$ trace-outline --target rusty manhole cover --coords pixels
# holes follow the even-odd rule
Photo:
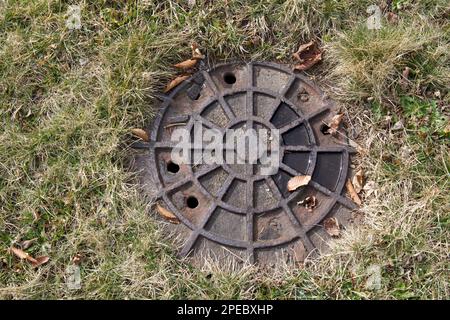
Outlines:
[[[328,135],[323,125],[336,113],[334,103],[302,75],[292,73],[288,68],[273,63],[235,63],[219,65],[207,71],[201,71],[177,87],[163,98],[162,107],[151,128],[150,157],[150,168],[160,204],[176,215],[181,223],[173,228],[178,228],[185,244],[179,253],[183,256],[212,256],[222,260],[232,256],[238,260],[270,264],[280,261],[302,261],[307,255],[324,248],[331,236],[324,230],[323,221],[334,216],[342,229],[353,221],[351,210],[357,208],[355,204],[345,196],[345,184],[349,171],[349,158],[352,151],[343,130],[337,135]],[[176,144],[170,139],[176,129],[184,128],[191,132],[189,139],[193,139],[195,123],[201,122],[204,129],[215,129],[225,135],[228,129],[245,128],[280,130],[280,162],[276,171],[265,175],[261,173],[261,163],[251,164],[232,164],[178,163],[172,159],[172,150]],[[312,177],[310,183],[290,193],[287,189],[287,183],[290,178],[298,175],[308,175]],[[305,200],[315,198],[315,207],[311,209]]]

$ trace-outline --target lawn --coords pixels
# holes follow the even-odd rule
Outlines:
[[[154,1],[81,1],[1,0],[0,8],[0,299],[21,299],[81,298],[90,299],[293,299],[449,299],[450,183],[450,93],[450,8],[446,0],[338,1],[275,0],[249,1],[240,0]],[[196,42],[206,56],[205,62],[210,65],[229,60],[257,60],[293,64],[292,53],[309,40],[317,41],[323,51],[322,62],[303,73],[311,78],[342,107],[350,136],[361,147],[353,166],[363,169],[370,187],[361,194],[364,223],[343,233],[328,252],[301,265],[268,270],[249,265],[237,270],[225,270],[213,263],[197,268],[177,258],[177,247],[162,231],[165,223],[155,212],[148,199],[140,191],[135,173],[129,168],[131,129],[148,127],[158,105],[156,97],[177,72],[173,65],[191,57],[191,43]],[[376,4],[382,9],[381,30],[367,29],[367,7]],[[49,256],[49,261],[37,267],[11,253],[11,246],[25,250],[32,257]],[[75,287],[68,285],[75,266],[79,268],[81,282]],[[81,20],[73,22],[71,5],[79,6]]]

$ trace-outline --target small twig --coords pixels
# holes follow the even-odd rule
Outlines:
[[[187,122],[179,122],[177,123],[172,123],[165,126],[164,127],[165,129],[177,126],[183,126],[187,124]]]

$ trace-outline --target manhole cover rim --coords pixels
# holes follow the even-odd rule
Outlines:
[[[289,239],[283,238],[262,241],[230,239],[208,231],[204,229],[206,223],[200,228],[187,219],[172,202],[169,198],[167,192],[162,191],[159,196],[180,221],[193,231],[181,254],[185,255],[189,253],[198,237],[202,236],[218,243],[251,251],[257,248],[269,248],[292,242],[300,238],[309,253],[314,247],[305,234],[315,227],[311,225],[307,230],[298,225],[299,233]],[[321,89],[303,75],[294,73],[287,67],[276,63],[268,62],[252,62],[248,63],[239,62],[221,63],[206,71],[199,71],[206,79],[210,73],[223,67],[231,67],[237,65],[244,65],[253,69],[256,66],[278,69],[289,74],[291,84],[298,79],[314,89],[322,100],[326,100],[326,107],[330,110],[335,106],[333,101],[326,96]],[[259,210],[252,206],[241,208],[229,205],[220,199],[208,208],[210,217],[219,207],[243,215],[256,215],[281,209],[294,217],[289,205],[298,195],[299,191],[294,191],[287,197],[282,196],[279,202],[271,208],[263,208]],[[165,96],[161,96],[162,102],[160,109],[152,123],[150,133],[151,141],[156,142],[160,126],[166,112],[175,96],[192,84],[195,74]],[[343,157],[342,165],[339,174],[344,177],[339,177],[335,191],[328,195],[333,200],[327,205],[328,209],[324,210],[324,214],[317,219],[317,224],[322,221],[336,204],[341,196],[348,174],[349,152],[345,148],[342,153]],[[276,97],[281,101],[293,108],[294,104],[282,94],[277,92],[258,88],[253,85],[245,88],[225,90],[219,94],[222,98],[239,93],[245,93],[249,91],[260,92]],[[164,188],[158,167],[154,145],[150,142],[150,159],[153,178],[159,189],[163,190]],[[188,175],[192,178],[191,182],[206,196],[215,198],[198,180],[201,175],[193,171],[190,165]],[[314,133],[308,121],[303,114],[298,113],[303,122],[312,141],[315,146]],[[204,103],[199,115],[213,103],[219,101],[219,95],[215,94]],[[312,150],[313,166],[308,170],[312,176],[317,163],[317,150]],[[229,175],[227,181],[230,185],[238,176],[227,170]],[[355,208],[354,204],[349,201],[345,203],[349,207]],[[245,180],[254,183],[256,178]],[[251,254],[250,258],[251,262],[255,256]],[[327,194],[327,190],[318,190]],[[205,174],[214,171],[209,169]],[[243,121],[241,118],[234,121]],[[225,190],[225,192],[229,189],[229,185]]]

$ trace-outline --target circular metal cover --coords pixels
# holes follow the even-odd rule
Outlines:
[[[323,225],[324,220],[331,217],[336,218],[341,230],[352,222],[351,210],[357,207],[343,193],[349,170],[349,155],[352,151],[343,130],[337,135],[326,134],[324,126],[336,112],[333,102],[305,77],[275,63],[243,63],[222,64],[207,71],[200,71],[162,98],[161,110],[151,126],[150,161],[150,170],[158,191],[157,197],[160,204],[174,214],[181,221],[179,232],[184,241],[180,255],[210,256],[220,260],[232,257],[242,261],[257,262],[267,265],[282,261],[303,261],[307,255],[324,248],[326,243],[331,237]],[[171,140],[172,131],[181,127],[192,131],[196,121],[201,121],[206,128],[215,128],[224,133],[226,129],[242,127],[278,129],[281,137],[281,162],[278,170],[271,175],[260,175],[258,164],[199,164],[175,163],[170,155],[174,144]],[[290,178],[298,175],[309,175],[312,179],[308,184],[292,192],[287,191],[287,184]],[[313,208],[304,205],[306,200],[316,200]]]

